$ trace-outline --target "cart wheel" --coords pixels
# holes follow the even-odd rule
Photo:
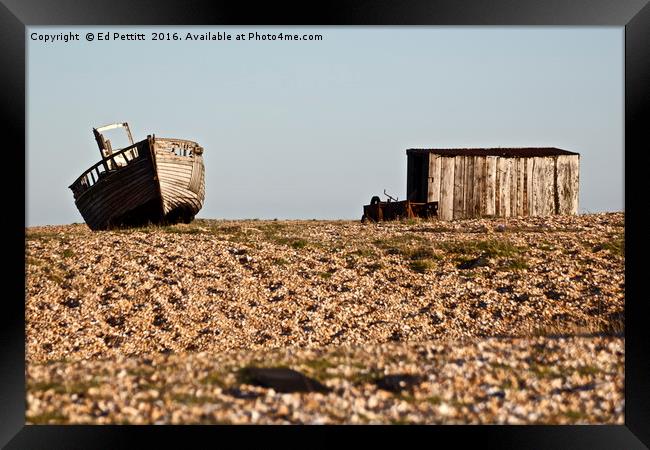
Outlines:
[[[367,216],[364,214],[363,216],[362,214],[361,223],[363,223],[364,224],[368,222]]]

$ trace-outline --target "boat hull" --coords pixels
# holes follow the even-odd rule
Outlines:
[[[70,186],[75,196],[75,204],[89,227],[95,231],[127,226],[140,226],[150,224],[171,224],[179,222],[190,222],[203,206],[205,192],[204,183],[204,167],[201,147],[190,141],[149,138],[133,145],[135,157],[119,168],[112,164],[109,157],[92,167],[99,167],[96,181],[87,175],[92,168]],[[119,158],[122,151],[111,158]],[[107,169],[100,173],[102,166]]]

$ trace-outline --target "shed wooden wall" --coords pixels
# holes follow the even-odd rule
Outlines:
[[[542,157],[452,156],[442,156],[431,153],[428,160],[427,201],[439,201],[438,215],[440,219],[447,220],[488,216],[510,217],[519,216],[545,216],[555,214],[577,214],[578,208],[579,178],[579,155],[569,155]],[[408,186],[415,186],[412,180]]]

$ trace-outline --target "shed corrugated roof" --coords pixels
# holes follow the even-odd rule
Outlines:
[[[407,154],[424,154],[431,153],[446,156],[490,156],[513,157],[537,157],[567,155],[580,155],[577,153],[552,147],[529,147],[525,148],[436,148],[426,149],[422,148],[406,150]]]

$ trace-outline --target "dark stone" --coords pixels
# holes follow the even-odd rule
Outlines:
[[[551,394],[572,393],[592,390],[597,386],[593,383],[586,383],[588,384],[581,385],[562,388],[556,388],[551,391]]]
[[[444,322],[444,318],[441,317],[436,314],[432,314],[431,316],[430,323],[433,325],[438,325]]]
[[[156,314],[156,316],[154,318],[153,325],[159,327],[163,327],[167,322],[166,318],[161,314]]]
[[[118,327],[122,326],[125,320],[123,316],[113,316],[106,319],[106,323],[113,327]]]
[[[76,308],[80,306],[80,302],[78,299],[74,298],[69,298],[62,302],[62,304],[65,306],[71,308]]]
[[[554,300],[558,300],[563,296],[558,292],[553,290],[549,290],[544,293],[547,298]]]
[[[398,331],[394,331],[389,338],[389,340],[395,342],[399,342],[402,338],[402,334]]]
[[[112,348],[119,348],[123,342],[125,340],[121,337],[112,335],[108,335],[103,338],[106,346]]]
[[[496,288],[496,292],[501,293],[512,293],[513,291],[513,290],[512,286],[502,286]]]
[[[296,371],[288,368],[266,368],[248,367],[240,370],[239,376],[242,383],[274,389],[275,391],[284,393],[299,392],[317,392],[326,393],[332,390],[319,382]]]
[[[457,266],[457,268],[463,270],[472,269],[477,267],[481,267],[488,266],[488,258],[482,255],[476,258],[464,261]]]
[[[516,295],[514,296],[514,300],[520,303],[521,303],[525,302],[529,300],[529,295],[526,293],[518,295]]]
[[[494,397],[502,399],[506,398],[505,397],[505,392],[501,391],[497,391],[487,395],[489,396],[487,397]]]
[[[256,392],[242,390],[236,387],[232,387],[224,390],[223,391],[224,394],[240,399],[253,399],[257,398],[261,396],[261,394]]]
[[[396,393],[406,390],[411,391],[423,381],[423,377],[409,374],[394,374],[390,375],[387,375],[377,379],[375,382],[378,388],[384,390]]]

